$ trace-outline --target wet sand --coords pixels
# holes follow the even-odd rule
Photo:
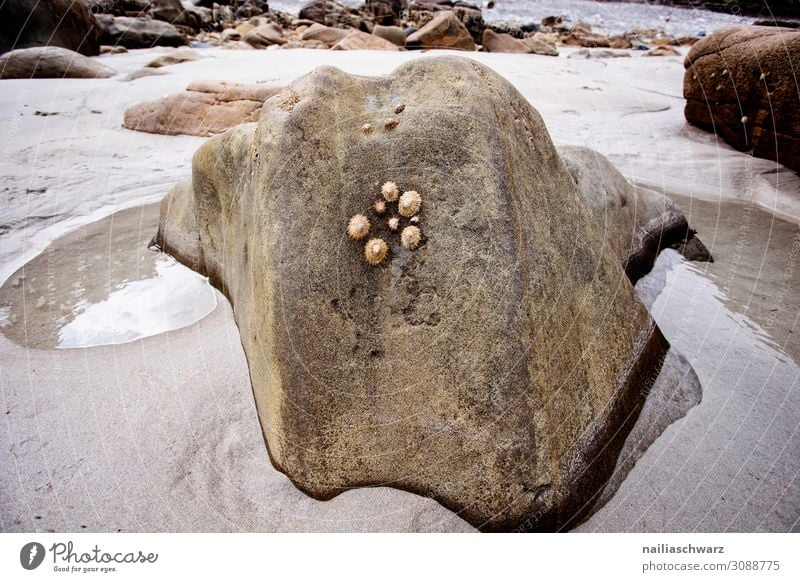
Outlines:
[[[216,296],[206,279],[184,268],[169,257],[148,247],[158,223],[159,204],[124,210],[67,234],[9,277],[0,288],[0,331],[19,345],[36,348],[77,347],[122,343],[194,323],[212,311],[216,304]]]
[[[246,366],[229,305],[222,299],[211,314],[187,327],[118,345],[55,351],[64,298],[74,298],[66,269],[52,292],[40,293],[41,281],[51,282],[52,261],[65,265],[73,260],[64,241],[26,267],[25,282],[34,284],[33,307],[44,297],[42,318],[20,319],[13,274],[56,239],[73,230],[73,246],[93,232],[100,241],[108,223],[74,231],[122,208],[131,208],[119,232],[124,257],[86,251],[93,291],[81,291],[100,303],[119,285],[131,282],[132,257],[148,257],[138,276],[152,279],[154,259],[145,248],[152,211],[137,208],[160,198],[175,181],[188,175],[190,156],[202,139],[133,133],[119,127],[124,108],[138,101],[185,88],[189,80],[205,78],[283,83],[323,62],[364,74],[380,74],[417,55],[304,51],[267,51],[250,54],[204,51],[210,58],[169,68],[169,75],[126,83],[119,79],[154,56],[152,50],[104,59],[121,72],[118,78],[94,81],[4,81],[0,122],[7,136],[2,148],[0,186],[8,202],[0,232],[0,278],[8,279],[0,294],[11,299],[0,319],[13,325],[0,328],[0,383],[4,428],[0,442],[0,462],[11,469],[0,477],[0,531],[468,531],[472,528],[434,501],[387,488],[355,490],[324,504],[306,497],[269,464],[256,417]],[[681,59],[614,59],[610,62],[483,54],[476,57],[509,78],[542,114],[556,142],[591,146],[606,154],[633,180],[671,192],[717,260],[714,264],[687,263],[669,251],[639,287],[668,340],[691,361],[704,386],[703,402],[674,424],[642,455],[617,494],[580,529],[602,531],[785,531],[797,529],[800,516],[800,419],[798,349],[793,335],[800,298],[797,269],[800,198],[796,196],[797,176],[765,160],[751,160],[682,121]],[[56,116],[34,116],[33,110],[58,111]],[[29,322],[30,333],[19,330],[20,321]]]

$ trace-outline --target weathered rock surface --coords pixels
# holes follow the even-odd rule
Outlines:
[[[521,40],[516,39],[508,34],[497,33],[488,28],[483,31],[482,43],[483,49],[487,52],[512,53],[528,53],[532,52],[530,47]]]
[[[49,0],[45,2],[32,2],[28,0],[3,0],[0,4],[0,54],[12,50],[40,46],[56,46],[75,51],[88,56],[98,55],[100,46],[100,28],[94,16],[84,4],[71,0]]]
[[[183,48],[174,50],[157,57],[148,63],[145,67],[158,68],[198,60],[204,57],[199,52],[190,49]]]
[[[508,82],[475,61],[449,58],[416,59],[383,78],[356,77],[326,66],[306,75],[266,102],[259,123],[241,125],[206,142],[194,155],[192,187],[177,187],[165,198],[156,243],[186,264],[206,275],[231,299],[248,362],[261,423],[273,463],[308,494],[325,500],[353,487],[383,484],[433,497],[484,530],[551,530],[584,517],[604,487],[643,401],[642,382],[657,377],[668,345],[638,299],[592,210],[552,144],[540,116]],[[364,262],[362,245],[344,238],[345,225],[353,214],[367,212],[386,179],[423,195],[421,222],[425,238],[417,251],[405,250],[374,215],[372,235],[391,241],[389,261],[374,268]],[[393,115],[399,123],[384,127],[383,120]]]
[[[800,171],[800,96],[796,79],[800,54],[800,30],[771,27],[746,26],[720,30],[694,44],[685,60],[684,95],[686,99],[685,118],[693,124],[715,132],[736,149],[753,152],[756,156],[775,160],[796,171]]]
[[[299,19],[305,19],[329,26],[339,26],[344,25],[356,28],[360,28],[363,21],[355,9],[350,9],[338,3],[331,0],[315,0],[304,5],[299,12]]]
[[[389,41],[374,35],[365,33],[360,31],[353,31],[333,46],[331,50],[385,50],[394,51],[399,50],[399,47]]]
[[[596,218],[603,233],[603,241],[618,259],[632,283],[650,271],[659,251],[694,236],[683,213],[671,199],[651,190],[633,187],[625,178],[602,154],[588,148],[573,146],[559,146],[558,152]]]
[[[405,46],[406,38],[405,34],[402,28],[394,26],[375,25],[372,32],[374,35],[389,41],[398,46],[403,47]]]
[[[190,84],[185,92],[138,104],[125,111],[123,126],[132,130],[158,134],[207,136],[220,133],[236,125],[257,120],[264,100],[279,92],[280,88],[257,84],[240,84],[221,81],[197,81]]]
[[[647,57],[680,57],[681,53],[676,49],[671,46],[661,45],[663,46],[657,46],[645,52],[642,56]]]
[[[281,28],[272,23],[257,27],[244,35],[243,40],[255,48],[265,48],[272,45],[283,45],[287,41],[283,38]]]
[[[37,78],[106,78],[115,75],[114,70],[90,58],[73,51],[60,47],[48,46],[14,50],[4,54],[0,58],[0,79]]]
[[[343,29],[330,27],[316,23],[311,26],[303,33],[302,38],[303,41],[315,40],[323,42],[329,47],[333,46],[351,33],[352,30]]]
[[[474,42],[480,43],[483,32],[487,25],[484,21],[481,10],[475,6],[462,2],[452,2],[444,0],[436,2],[414,2],[410,3],[406,12],[409,22],[414,23],[415,28],[421,28],[432,20],[443,11],[451,12],[465,27],[469,32]]]
[[[102,28],[102,44],[120,45],[129,49],[148,48],[155,46],[171,46],[175,47],[187,44],[186,40],[174,26],[166,22],[147,18],[123,17],[116,17],[108,15],[100,15],[98,19]]]
[[[406,39],[406,47],[427,49],[434,48],[447,48],[474,51],[477,47],[468,30],[451,10],[439,13],[429,22]]]
[[[365,0],[365,12],[371,16],[375,23],[379,25],[389,26],[394,25],[399,18],[403,9],[407,8],[408,4],[407,0]]]
[[[557,56],[559,54],[554,42],[548,40],[546,35],[538,33],[522,39],[522,42],[526,44],[532,53],[547,56]]]

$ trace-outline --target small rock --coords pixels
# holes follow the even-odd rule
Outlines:
[[[193,50],[187,49],[178,49],[167,53],[158,57],[147,64],[146,67],[153,68],[157,68],[197,60],[203,57]]]
[[[240,84],[221,81],[195,81],[188,86],[185,92],[134,105],[125,112],[123,126],[132,130],[158,134],[207,136],[220,133],[238,124],[256,120],[263,104],[266,99],[280,92],[281,88],[258,84]]]
[[[422,49],[445,48],[475,51],[477,47],[468,30],[452,11],[445,11],[440,13],[420,29],[406,38],[406,47]]]
[[[310,40],[316,40],[325,43],[327,47],[332,47],[351,33],[353,30],[348,30],[330,27],[316,23],[315,23],[303,33],[301,39],[305,41]]]
[[[282,32],[275,24],[268,24],[254,29],[245,35],[243,40],[255,48],[265,48],[272,45],[281,45],[287,42],[283,37]]]
[[[388,26],[376,25],[373,30],[372,34],[389,41],[400,47],[404,47],[406,42],[406,36],[401,28],[394,26]]]
[[[166,22],[144,18],[122,17],[115,17],[107,15],[99,15],[98,19],[103,30],[102,40],[104,44],[124,46],[129,49],[148,48],[155,46],[181,46],[187,44],[185,39],[175,26]]]
[[[668,57],[673,56],[680,57],[681,53],[676,49],[671,46],[657,46],[645,52],[642,56],[645,57]]]
[[[393,51],[400,50],[398,46],[384,39],[377,36],[359,31],[353,31],[347,36],[335,44],[331,50],[388,50]]]
[[[518,40],[507,34],[499,34],[488,28],[483,31],[482,45],[485,52],[510,53],[530,53],[531,49],[527,44],[520,40]]]
[[[73,51],[59,47],[35,47],[11,51],[0,56],[0,79],[41,78],[106,78],[117,74],[114,70],[90,58]]]

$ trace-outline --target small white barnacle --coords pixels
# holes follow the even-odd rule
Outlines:
[[[406,226],[401,233],[401,242],[403,247],[407,249],[413,250],[417,248],[421,240],[421,230],[415,226]]]
[[[399,193],[399,189],[396,183],[392,181],[388,181],[383,184],[381,189],[381,193],[386,201],[391,202],[397,200]]]
[[[370,230],[370,223],[368,218],[361,214],[356,214],[349,219],[347,227],[347,233],[350,238],[354,240],[360,240],[366,237]]]
[[[365,246],[364,252],[366,261],[371,265],[377,265],[384,261],[384,260],[388,254],[388,246],[384,240],[380,238],[375,238],[368,241]]]

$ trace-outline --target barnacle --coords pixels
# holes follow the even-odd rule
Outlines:
[[[375,238],[369,240],[366,244],[364,250],[366,261],[371,265],[378,265],[385,259],[388,253],[388,246],[384,240],[380,238]]]
[[[386,201],[392,202],[397,200],[399,193],[399,189],[396,183],[391,181],[387,181],[389,182],[384,183],[381,190],[383,196]]]
[[[422,202],[421,197],[416,191],[406,191],[400,198],[398,205],[398,212],[405,217],[411,217],[418,213]]]
[[[366,237],[370,230],[370,223],[368,218],[361,214],[356,214],[349,219],[347,227],[347,233],[349,237],[355,240],[360,240]]]
[[[372,133],[373,129],[372,125],[368,123],[367,123],[363,125],[361,129],[364,134],[368,135]]]
[[[416,249],[420,242],[421,238],[421,232],[419,228],[415,226],[406,226],[401,233],[401,243],[404,248],[413,250]]]
[[[387,206],[386,202],[382,199],[378,199],[374,201],[372,208],[373,212],[378,215],[384,215],[387,210]]]
[[[389,229],[393,231],[397,231],[399,228],[400,223],[400,219],[398,216],[394,215],[388,219],[388,225]]]

